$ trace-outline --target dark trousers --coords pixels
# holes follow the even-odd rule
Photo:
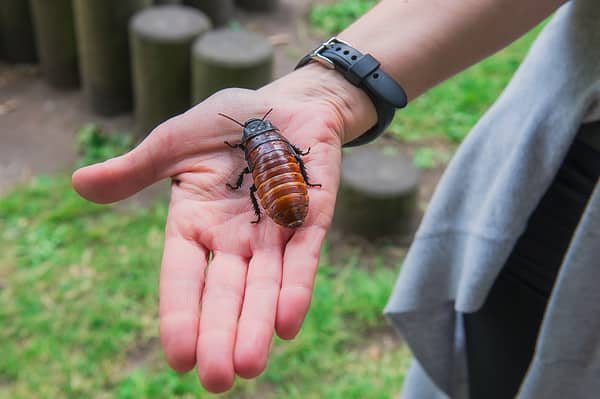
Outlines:
[[[524,233],[520,236],[481,309],[474,313],[463,314],[465,330],[470,392],[470,399],[509,399],[515,397],[531,361],[543,315],[562,261],[583,211],[600,175],[600,153],[576,138],[555,178],[529,219]],[[600,122],[582,125],[582,129],[596,129],[600,136]]]

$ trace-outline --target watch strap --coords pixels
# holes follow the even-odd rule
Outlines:
[[[378,118],[377,123],[365,133],[344,145],[348,147],[365,144],[377,138],[390,124],[397,108],[401,108],[407,105],[407,98],[404,90],[393,78],[383,71],[378,61],[369,54],[363,54],[354,48],[348,43],[333,37],[302,58],[295,68],[297,69],[315,60],[327,68],[337,70],[352,84],[364,90],[374,104]]]

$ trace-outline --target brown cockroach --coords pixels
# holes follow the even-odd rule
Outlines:
[[[321,184],[310,184],[302,157],[310,152],[310,147],[305,153],[289,142],[270,121],[265,119],[273,109],[270,109],[261,119],[251,118],[243,124],[224,114],[220,115],[238,124],[243,128],[240,144],[231,144],[225,141],[230,148],[239,148],[244,151],[247,166],[240,174],[234,185],[227,183],[227,187],[233,190],[240,188],[245,174],[252,173],[254,183],[250,188],[250,196],[257,219],[251,223],[258,223],[261,218],[259,203],[270,218],[280,225],[293,228],[301,226],[307,214],[309,201],[308,192],[308,187],[321,187]],[[258,202],[255,193],[258,197]]]

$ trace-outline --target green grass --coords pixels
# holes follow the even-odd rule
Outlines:
[[[309,14],[309,20],[313,26],[329,34],[334,34],[339,32],[344,29],[355,20],[366,12],[377,3],[377,0],[339,0],[335,2],[323,4],[317,4],[312,7]]]
[[[450,158],[450,153],[446,151],[442,151],[428,146],[421,146],[414,151],[413,158],[413,163],[417,168],[422,169],[431,169],[447,163]]]
[[[89,203],[74,194],[66,177],[40,177],[0,199],[0,326],[0,398],[152,398],[171,397],[194,398],[213,397],[202,390],[194,373],[181,376],[169,370],[158,348],[157,288],[166,206],[160,202],[151,208],[125,211]],[[356,261],[335,265],[330,263],[325,250],[316,285],[313,305],[300,336],[292,342],[275,342],[269,366],[261,377],[253,381],[240,380],[226,398],[386,398],[399,392],[409,355],[404,347],[396,346],[379,350],[380,339],[370,337],[386,325],[381,313],[396,271],[383,267],[373,272],[361,269]]]
[[[89,124],[80,128],[77,132],[75,143],[77,149],[80,156],[76,166],[79,167],[102,161],[119,155],[131,148],[133,141],[132,134],[125,132],[107,132],[103,130],[98,126],[94,124]]]

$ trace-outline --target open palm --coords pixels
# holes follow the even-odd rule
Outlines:
[[[178,371],[186,371],[197,365],[200,379],[206,388],[217,393],[230,387],[236,374],[248,378],[260,374],[265,367],[274,330],[284,339],[293,338],[299,330],[309,306],[321,245],[332,218],[339,177],[341,127],[335,112],[321,103],[302,96],[277,96],[268,88],[257,91],[232,89],[221,92],[183,114],[164,123],[133,151],[120,157],[78,170],[73,177],[74,186],[81,195],[95,202],[106,203],[123,199],[160,179],[171,177],[173,182],[166,232],[160,284],[160,319],[161,339],[166,356],[171,366]],[[304,158],[307,170],[313,182],[322,184],[322,188],[309,188],[309,211],[304,224],[297,229],[283,228],[264,215],[259,224],[251,224],[255,217],[249,194],[252,177],[247,175],[241,188],[235,191],[228,189],[225,183],[234,183],[239,172],[246,166],[242,151],[225,146],[224,141],[240,142],[241,128],[217,113],[224,112],[241,121],[264,114],[272,106],[270,120],[290,142],[303,149],[311,148],[310,154]]]

